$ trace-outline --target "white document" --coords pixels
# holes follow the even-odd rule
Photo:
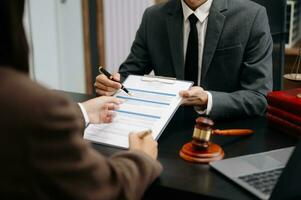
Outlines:
[[[181,101],[179,94],[180,91],[189,89],[193,83],[191,82],[166,79],[154,77],[149,77],[130,75],[123,84],[133,95],[131,96],[126,93],[122,90],[118,91],[114,96],[124,100],[120,107],[116,112],[116,116],[111,124],[92,124],[87,127],[85,131],[84,138],[90,141],[124,148],[129,148],[128,139],[129,132],[137,132],[150,129],[152,132],[152,136],[157,140],[179,106]]]

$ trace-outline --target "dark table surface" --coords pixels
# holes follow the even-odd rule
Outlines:
[[[255,199],[257,198],[208,166],[204,164],[195,164],[184,161],[179,156],[179,151],[183,145],[191,140],[195,116],[191,109],[180,107],[171,121],[162,134],[158,141],[159,147],[159,152],[158,159],[162,164],[164,169],[159,179],[155,181],[146,194],[146,198],[151,199],[162,197],[163,193],[171,197],[190,199],[208,199],[212,198],[221,199],[235,199],[239,200],[246,199]],[[229,158],[237,156],[261,152],[295,145],[297,143],[297,139],[289,135],[284,134],[268,128],[265,117],[257,117],[223,122],[216,122],[215,127],[220,129],[237,128],[251,128],[256,132],[251,136],[213,136],[213,142],[221,145],[225,152],[225,158]],[[108,156],[116,152],[122,150],[98,144],[93,144],[94,148],[103,154]],[[91,98],[92,96],[74,93],[67,93],[75,102],[80,102]]]

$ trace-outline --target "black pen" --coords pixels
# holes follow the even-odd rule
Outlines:
[[[117,82],[121,84],[121,89],[127,93],[128,95],[132,96],[132,94],[125,88],[123,84],[122,84],[118,81],[114,79],[113,75],[111,74],[107,71],[101,66],[99,68],[99,72],[103,74],[108,78],[113,81]]]

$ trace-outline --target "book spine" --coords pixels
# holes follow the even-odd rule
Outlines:
[[[280,109],[276,107],[269,105],[267,110],[270,114],[274,114],[273,115],[286,120],[297,125],[301,126],[301,117],[292,113],[285,111],[287,110]]]
[[[275,128],[280,131],[286,133],[291,134],[295,134],[301,136],[301,126],[299,126],[281,118],[269,113],[267,113],[267,117],[269,125],[274,128]]]
[[[301,100],[298,99],[294,97],[290,96],[289,97],[280,95],[276,96],[268,95],[267,100],[268,98],[268,104],[282,109],[295,114],[299,116],[301,116]]]

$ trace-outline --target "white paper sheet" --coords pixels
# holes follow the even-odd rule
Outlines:
[[[146,78],[142,76],[130,75],[123,84],[134,96],[130,96],[122,90],[118,91],[114,96],[124,100],[124,103],[120,105],[120,109],[116,111],[117,115],[111,124],[90,124],[85,131],[84,138],[93,142],[106,144],[123,148],[128,148],[128,134],[131,132],[137,132],[149,129],[152,129],[152,136],[157,140],[180,104],[181,98],[178,93],[182,90],[187,90],[192,86],[192,82],[185,81],[171,80],[166,81],[165,79],[157,78]]]

